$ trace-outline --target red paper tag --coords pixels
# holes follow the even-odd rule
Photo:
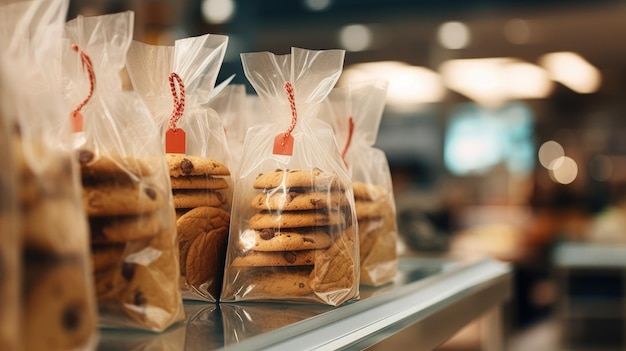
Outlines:
[[[83,118],[82,114],[78,111],[74,111],[71,115],[72,123],[72,132],[76,133],[78,132],[82,132],[83,130]]]
[[[275,137],[274,141],[273,154],[291,156],[293,152],[293,148],[294,140],[293,135],[289,134],[285,137],[285,133],[281,133]]]
[[[175,129],[176,130],[169,128],[166,133],[166,138],[165,142],[166,146],[166,153],[173,153],[186,154],[186,134],[183,129],[179,128]]]

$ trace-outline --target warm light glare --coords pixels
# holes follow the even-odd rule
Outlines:
[[[548,96],[552,89],[552,84],[546,71],[536,65],[524,62],[512,62],[504,68],[505,81],[512,84],[507,84],[509,98],[516,99],[542,98]]]
[[[460,22],[453,21],[444,23],[439,27],[438,32],[438,38],[439,42],[444,48],[451,49],[461,49],[467,47],[470,41],[470,32],[467,26]]]
[[[321,11],[325,10],[330,6],[331,2],[331,0],[305,0],[304,3],[307,8],[312,11]]]
[[[592,65],[577,53],[571,52],[557,52],[544,55],[540,60],[540,64],[548,71],[553,80],[561,83],[574,91],[582,94],[595,92],[599,89],[601,82],[601,74],[597,68]]]
[[[541,165],[547,169],[551,169],[551,165],[554,166],[553,163],[556,160],[560,160],[564,155],[564,149],[557,141],[551,140],[543,143],[540,147],[538,153],[538,157]]]
[[[552,90],[552,84],[546,72],[538,66],[511,58],[500,58],[468,59],[462,59],[445,61],[440,67],[440,71],[447,86],[451,89],[456,91],[485,106],[497,106],[509,100],[541,98],[547,97]]]
[[[419,104],[437,102],[442,100],[445,94],[445,89],[437,73],[424,67],[412,66],[405,63],[394,61],[383,61],[377,62],[359,64],[347,67],[342,78],[343,81],[361,81],[377,79],[385,80],[388,82],[387,101],[391,107],[398,109],[407,109],[412,108]]]
[[[218,24],[228,22],[233,15],[235,11],[235,5],[233,0],[203,0],[201,9],[204,19],[209,23]]]
[[[339,38],[340,43],[343,48],[349,51],[362,51],[367,49],[371,46],[372,42],[372,32],[370,28],[364,25],[356,24],[344,26],[340,31]]]
[[[555,164],[558,164],[558,167],[553,168],[550,172],[550,176],[552,180],[558,183],[563,184],[569,184],[573,182],[576,178],[578,173],[578,167],[576,163],[571,157],[564,156],[552,162]]]

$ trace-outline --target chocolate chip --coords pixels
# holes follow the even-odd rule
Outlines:
[[[298,285],[300,289],[301,287],[301,289],[305,287],[305,284],[304,283],[299,283]]]
[[[94,156],[93,152],[92,152],[88,150],[79,150],[78,153],[78,159],[81,164],[86,164],[93,160]]]
[[[147,304],[147,300],[143,293],[140,291],[136,291],[134,295],[134,304],[137,306],[142,306]]]
[[[189,160],[185,158],[181,161],[181,166],[182,172],[186,175],[188,175],[193,171],[194,167],[193,163]]]
[[[284,253],[284,257],[288,263],[293,263],[296,261],[297,255],[294,251],[289,251],[291,252],[286,252]]]
[[[260,237],[265,240],[269,240],[273,238],[275,236],[275,232],[273,230],[265,229],[261,231],[260,232]]]
[[[62,317],[62,324],[64,329],[68,331],[72,331],[77,330],[81,323],[81,306],[74,305],[72,306],[67,306],[63,312]]]
[[[122,264],[121,273],[125,280],[129,281],[133,278],[135,269],[135,264],[133,263],[123,262]]]
[[[157,195],[156,191],[152,188],[145,188],[144,191],[148,197],[152,200],[155,200],[157,196]]]
[[[315,240],[311,238],[304,237],[303,240],[306,243],[315,243]]]

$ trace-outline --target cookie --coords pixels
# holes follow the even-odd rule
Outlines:
[[[196,239],[194,238],[199,235],[215,229],[228,228],[230,221],[230,215],[224,210],[217,208],[204,206],[193,208],[177,219],[176,226],[179,242]]]
[[[312,293],[309,278],[311,271],[309,267],[276,267],[241,271],[249,278],[245,285],[250,287],[249,293],[259,297],[267,296],[269,298],[277,298],[284,299],[290,297],[304,296]]]
[[[173,190],[173,200],[175,208],[192,208],[204,206],[219,207],[225,204],[226,200],[223,194],[219,192],[206,190]]]
[[[232,262],[232,266],[237,267],[258,267],[289,266],[307,266],[315,264],[315,250],[300,250],[298,251],[286,251],[266,252],[248,251],[244,254],[235,258]]]
[[[43,251],[61,253],[85,253],[88,248],[87,226],[82,215],[82,209],[78,200],[68,199],[42,199],[21,214],[22,216],[21,223],[23,234],[24,245],[33,248],[41,249]]]
[[[153,175],[154,171],[150,168],[148,164],[141,160],[135,158],[125,157],[118,155],[106,156],[102,155],[98,155],[92,150],[84,149],[80,149],[76,151],[76,156],[81,167],[81,175],[83,179],[95,179],[117,177],[136,179]]]
[[[223,176],[230,175],[230,172],[226,166],[220,162],[213,159],[190,155],[174,154],[166,154],[170,175],[172,177],[176,177],[192,175],[214,175]]]
[[[170,177],[172,189],[210,189],[214,190],[223,189],[227,189],[229,186],[227,181],[223,178],[218,177],[214,177],[207,175],[200,175],[196,176],[174,176]]]
[[[331,237],[328,231],[321,230],[321,226],[316,228],[303,228],[307,231],[302,231],[286,230],[278,231],[270,229],[260,230],[246,230],[240,236],[240,240],[241,248],[246,250],[263,251],[283,251],[302,250],[323,249],[327,248],[331,245],[332,241]]]
[[[382,187],[374,184],[370,184],[363,182],[356,181],[352,184],[354,195],[355,200],[373,201],[377,201],[385,199],[388,195],[386,190]]]
[[[94,272],[98,272],[109,269],[114,266],[118,264],[121,260],[124,253],[125,245],[92,245],[91,251],[92,267]]]
[[[166,197],[163,191],[152,185],[140,182],[125,187],[121,187],[104,184],[97,186],[83,186],[83,203],[88,216],[118,216],[142,214],[154,211],[160,208],[166,204]]]
[[[114,278],[122,277],[123,283],[116,282],[114,286],[119,285],[124,286],[116,297],[116,302],[123,307],[124,312],[136,323],[144,329],[155,331],[160,331],[178,321],[184,319],[184,315],[179,287],[179,275],[178,268],[175,264],[175,250],[156,250],[152,248],[147,248],[143,252],[139,252],[137,256],[126,258],[121,270],[117,272]]]
[[[390,209],[387,203],[382,201],[361,201],[357,200],[355,203],[355,211],[357,216],[357,220],[373,219],[380,218],[386,216],[390,213]]]
[[[99,244],[122,243],[129,241],[145,239],[153,237],[160,232],[164,224],[163,212],[159,211],[155,211],[146,214],[134,216],[100,217],[92,217],[88,219],[91,236],[91,244]]]
[[[194,239],[190,246],[185,259],[186,273],[185,279],[189,285],[196,286],[207,283],[207,289],[214,297],[218,296],[221,286],[228,235],[228,228],[222,227],[200,235]]]
[[[331,210],[333,211],[300,211],[278,212],[261,211],[253,215],[249,220],[249,224],[250,228],[255,229],[282,228],[317,227],[318,226],[344,225],[346,221],[344,215],[341,211]]]
[[[317,257],[317,262],[311,274],[311,287],[317,293],[342,290],[351,290],[355,286],[357,281],[358,257],[353,256],[356,253],[353,238],[353,227],[346,228],[346,235],[336,240],[330,247]]]
[[[24,293],[25,297],[22,316],[22,334],[32,336],[22,339],[24,350],[67,350],[87,348],[91,339],[96,336],[96,312],[93,307],[95,302],[91,300],[91,280],[83,264],[78,261],[69,260],[53,264],[49,264],[44,267],[39,267],[41,271],[28,289]],[[28,273],[31,267],[26,267]]]
[[[381,219],[368,219],[366,220],[361,220],[358,222],[359,238],[359,251],[361,260],[362,262],[372,249],[377,240],[377,236],[384,232],[384,221]]]
[[[346,206],[350,203],[344,193],[336,191],[324,192],[308,191],[303,188],[290,188],[290,192],[283,192],[279,191],[271,193],[260,193],[255,196],[251,203],[252,207],[259,210],[277,210],[281,209],[285,211],[322,209],[325,208],[334,208],[342,206]]]
[[[313,169],[300,169],[284,170],[278,169],[272,172],[265,173],[258,176],[253,183],[253,187],[257,189],[267,189],[280,187],[287,188],[297,187],[300,188],[313,188],[317,190],[332,189],[346,189],[336,173],[324,171],[318,168]]]

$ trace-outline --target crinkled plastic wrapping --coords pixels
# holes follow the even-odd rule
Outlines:
[[[80,164],[83,202],[91,236],[91,253],[101,327],[109,328],[133,328],[159,332],[184,318],[182,300],[178,286],[179,276],[178,249],[176,238],[175,216],[166,160],[162,150],[162,143],[159,128],[138,95],[133,92],[123,91],[119,74],[124,66],[126,54],[133,35],[134,12],[126,12],[90,17],[80,16],[66,23],[64,55],[65,99],[70,110],[79,104],[89,92],[89,75],[83,70],[80,53],[71,50],[70,45],[75,44],[91,58],[95,79],[95,88],[92,97],[81,110],[83,117],[83,131],[74,134],[75,154]]]
[[[245,85],[239,84],[232,84],[224,87],[220,92],[210,99],[206,105],[216,111],[222,122],[228,147],[232,160],[232,166],[233,174],[237,172],[236,168],[241,158],[246,131],[248,127],[248,123],[244,118],[246,96]]]
[[[184,299],[217,301],[221,287],[232,197],[232,162],[222,123],[214,109],[204,106],[214,93],[214,85],[227,47],[227,36],[207,34],[202,36],[178,39],[173,47],[150,45],[134,41],[131,45],[128,56],[127,69],[134,88],[143,98],[164,133],[169,128],[173,107],[173,96],[168,78],[172,72],[181,77],[185,94],[184,113],[176,125],[186,133],[186,156],[167,154],[171,175],[171,183],[177,216],[176,224],[178,235],[180,256],[181,290]],[[219,163],[223,172],[203,167],[215,162]],[[192,165],[180,172],[178,166],[183,164]]]
[[[398,231],[394,196],[389,165],[386,156],[383,151],[374,147],[385,103],[387,83],[383,81],[368,81],[366,82],[352,83],[347,87],[338,88],[332,91],[325,105],[324,118],[332,118],[340,148],[345,151],[345,159],[352,177],[359,231],[360,251],[360,284],[371,286],[379,286],[392,281],[396,274],[398,261],[397,252]],[[354,123],[353,134],[349,137],[349,120],[350,116]]]
[[[0,147],[3,151],[0,155],[0,163],[6,166],[0,169],[0,219],[0,228],[2,228],[2,239],[0,243],[0,267],[2,267],[2,279],[0,279],[0,350],[20,350],[20,339],[19,329],[20,323],[20,276],[21,268],[19,236],[19,230],[18,201],[16,189],[18,188],[17,167],[14,162],[13,151],[13,136],[10,131],[15,122],[9,119],[6,112],[0,107]],[[3,58],[0,58],[0,92],[7,91],[6,73]],[[5,93],[0,98],[0,106],[5,106]]]
[[[266,52],[242,54],[244,72],[272,118],[272,123],[251,127],[246,135],[239,174],[235,186],[223,291],[221,301],[227,302],[253,300],[308,302],[337,305],[358,297],[358,241],[351,181],[340,157],[331,127],[316,118],[321,103],[334,86],[342,70],[344,52],[340,50],[315,51],[293,48],[291,54],[281,56]],[[292,85],[297,120],[291,133],[293,140],[292,155],[274,154],[274,141],[277,136],[279,143],[293,122],[287,82]]]
[[[78,165],[68,144],[69,134],[58,125],[70,122],[58,90],[59,70],[50,59],[55,42],[60,37],[68,5],[67,1],[31,1],[2,14],[13,18],[15,25],[9,38],[1,39],[4,44],[2,61],[0,111],[4,122],[9,122],[8,136],[3,136],[1,141],[13,144],[3,150],[3,157],[13,157],[14,166],[7,169],[15,172],[16,180],[13,185],[20,213],[12,218],[18,220],[20,247],[14,251],[21,263],[20,302],[11,301],[10,296],[3,296],[2,303],[9,303],[19,309],[19,317],[12,321],[14,335],[20,337],[23,350],[94,350],[97,339],[97,324],[96,305],[90,268],[87,224],[83,213]],[[11,242],[11,232],[2,214],[3,245]],[[9,269],[3,264],[3,278],[16,278]],[[1,307],[1,314],[11,311],[11,307]],[[8,199],[7,194],[3,188],[2,199]]]

